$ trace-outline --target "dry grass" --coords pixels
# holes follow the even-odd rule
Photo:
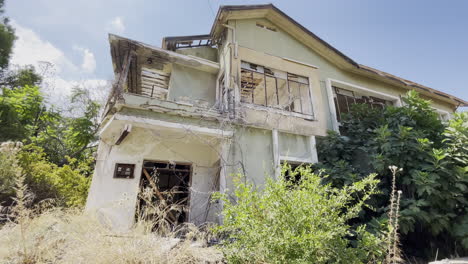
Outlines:
[[[25,264],[38,263],[143,263],[223,263],[223,254],[213,247],[207,247],[207,239],[209,239],[209,232],[201,231],[193,225],[188,224],[179,226],[175,231],[168,232],[167,227],[162,230],[155,230],[155,222],[150,219],[138,221],[132,229],[124,233],[116,233],[111,230],[95,216],[76,209],[63,209],[51,207],[47,209],[43,207],[28,208],[29,195],[22,176],[18,175],[16,186],[16,206],[8,210],[7,222],[0,227],[0,263],[21,263]],[[175,237],[184,237],[183,240]]]
[[[140,223],[133,229],[125,233],[114,233],[92,216],[76,211],[54,209],[43,213],[35,217],[24,219],[17,223],[9,222],[0,229],[0,263],[7,263],[220,263],[223,257],[221,253],[212,247],[206,247],[203,243],[177,239],[172,237],[163,237],[148,231],[147,225]]]

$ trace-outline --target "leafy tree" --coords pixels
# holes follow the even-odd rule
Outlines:
[[[23,140],[33,135],[38,130],[42,115],[40,114],[45,110],[45,106],[43,105],[44,99],[37,86],[26,86],[15,89],[2,88],[2,93],[0,97],[0,141],[15,140]]]
[[[0,0],[0,72],[2,72],[8,67],[9,61],[12,51],[13,45],[15,38],[14,30],[9,23],[9,19],[3,16],[5,11],[4,10],[4,6],[5,2],[4,0]]]
[[[42,82],[42,77],[37,73],[35,69],[31,64],[27,66],[21,67],[7,71],[0,82],[0,87],[7,87],[11,89],[19,87],[30,86],[37,86]]]
[[[349,221],[357,217],[361,211],[364,204],[375,192],[378,181],[374,179],[375,175],[371,175],[344,187],[340,189],[332,187],[330,184],[322,185],[322,176],[312,173],[310,168],[300,168],[292,173],[290,177],[284,177],[285,172],[288,168],[284,167],[281,179],[277,181],[268,178],[266,185],[263,190],[259,190],[250,183],[243,181],[243,177],[238,177],[235,183],[235,203],[223,196],[223,209],[224,223],[215,230],[219,233],[224,234],[228,237],[221,247],[230,263],[366,263],[370,261],[381,262],[385,251],[381,238],[366,231],[365,225],[361,225],[354,228],[348,225]],[[353,242],[347,238],[354,238]],[[295,176],[300,173],[300,177]]]
[[[59,165],[67,164],[69,160],[65,157],[80,159],[85,159],[90,156],[95,149],[97,138],[97,134],[99,127],[99,115],[100,105],[89,96],[89,91],[85,89],[75,88],[70,99],[70,105],[67,113],[57,114],[58,116],[51,114],[47,117],[48,125],[45,129],[32,138],[33,142],[44,149],[51,161]]]
[[[466,113],[457,115],[448,125],[444,125],[430,107],[430,103],[422,99],[414,92],[409,92],[406,97],[404,107],[388,107],[384,110],[370,109],[364,105],[357,105],[342,119],[342,136],[332,132],[317,143],[320,161],[318,167],[324,169],[331,175],[326,181],[338,187],[360,180],[373,171],[377,173],[380,181],[379,187],[381,194],[372,197],[368,202],[376,211],[367,210],[360,217],[359,223],[366,223],[386,219],[386,208],[391,187],[391,175],[387,169],[391,164],[404,169],[397,178],[397,188],[403,191],[401,206],[400,229],[403,236],[401,241],[407,255],[433,259],[438,248],[440,257],[468,253],[468,239],[467,223],[468,211],[467,135],[468,131]]]
[[[97,133],[99,126],[99,120],[98,115],[101,106],[91,98],[88,91],[84,89],[75,89],[71,98],[71,103],[67,113],[57,111],[52,108],[46,106],[44,98],[38,86],[25,86],[12,89],[4,87],[0,96],[0,142],[9,140],[18,141],[24,141],[26,144],[33,143],[42,148],[52,162],[59,165],[63,165],[68,163],[66,156],[71,158],[84,159],[90,156],[96,145]]]

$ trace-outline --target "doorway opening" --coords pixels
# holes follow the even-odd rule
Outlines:
[[[187,163],[177,163],[170,161],[144,161],[141,175],[139,200],[137,206],[137,218],[149,220],[164,221],[168,222],[171,226],[175,226],[181,223],[188,221],[190,192],[190,188],[192,169],[192,165]]]

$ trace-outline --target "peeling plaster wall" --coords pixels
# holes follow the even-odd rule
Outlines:
[[[324,91],[326,78],[335,79],[371,89],[376,91],[390,94],[396,96],[404,95],[407,91],[398,87],[341,70],[323,57],[312,50],[281,29],[276,26],[266,19],[248,19],[244,20],[237,20],[230,25],[235,25],[236,29],[236,35],[239,45],[248,48],[276,56],[288,58],[318,66],[320,75],[320,85]],[[453,112],[449,104],[445,102],[433,100],[433,106],[446,111]],[[274,27],[277,31],[275,32],[256,26],[257,21],[265,25]],[[327,99],[325,96],[322,100],[324,103],[322,111],[329,113]]]
[[[274,177],[273,154],[273,148],[272,135],[271,131],[267,130],[243,127],[238,127],[232,140],[229,152],[230,157],[229,162],[232,166],[228,166],[228,171],[227,188],[232,191],[233,190],[232,175],[243,172],[248,180],[257,186],[262,186],[265,182],[266,177]]]
[[[169,85],[169,95],[168,99],[174,101],[183,101],[204,104],[208,106],[214,105],[216,98],[216,76],[217,75],[195,69],[174,64]]]
[[[143,160],[156,160],[182,162],[188,162],[192,164],[192,174],[189,221],[198,224],[208,221],[217,222],[216,206],[212,206],[206,215],[206,209],[209,204],[209,192],[217,191],[216,178],[218,156],[216,151],[199,138],[184,134],[171,133],[135,127],[121,145],[110,146],[109,142],[114,142],[119,126],[114,125],[115,135],[101,139],[99,147],[96,167],[87,201],[86,210],[91,211],[97,210],[99,216],[108,220],[115,229],[126,230],[133,224]],[[135,179],[117,179],[113,178],[115,163],[135,163]]]
[[[279,133],[279,152],[281,156],[298,158],[303,159],[308,159],[312,156],[310,144],[308,136],[290,134],[288,133]]]

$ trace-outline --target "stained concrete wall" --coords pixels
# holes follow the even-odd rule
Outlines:
[[[208,211],[210,194],[218,188],[217,172],[219,156],[212,145],[207,145],[205,140],[189,134],[160,131],[143,128],[133,128],[131,132],[120,145],[112,145],[119,131],[119,124],[113,123],[115,133],[101,139],[99,146],[96,167],[88,197],[86,208],[89,211],[95,211],[109,221],[114,228],[124,230],[128,229],[133,224],[143,160],[159,160],[191,163],[193,170],[191,184],[190,206],[189,221],[198,224],[208,221],[217,223],[216,205],[210,207]],[[135,163],[135,179],[114,179],[113,175],[116,163]],[[216,146],[216,141],[209,141]]]
[[[181,101],[208,106],[214,105],[216,100],[216,75],[206,72],[176,64],[174,64],[171,75],[169,86],[169,92],[168,99],[174,101]]]
[[[396,96],[404,95],[407,91],[402,88],[394,86],[339,69],[329,61],[303,44],[283,30],[275,26],[266,19],[247,19],[245,20],[237,20],[229,25],[235,25],[236,31],[236,35],[239,45],[245,47],[279,57],[284,57],[311,64],[319,67],[320,85],[324,95],[326,95],[325,83],[326,79],[330,78],[335,79],[381,92]],[[453,112],[448,103],[440,101],[433,101],[433,106],[446,111]],[[256,26],[257,22],[274,27],[278,30],[275,32]],[[327,97],[322,98],[324,103],[322,111],[329,113]]]
[[[194,56],[212,61],[217,62],[218,60],[218,53],[216,48],[208,47],[196,47],[192,48],[185,48],[176,50],[176,52],[181,54]]]
[[[273,177],[274,175],[273,149],[272,132],[268,130],[244,127],[238,126],[234,135],[234,136],[231,140],[229,151],[229,165],[227,168],[227,173],[229,176],[227,179],[227,188],[232,191],[234,189],[232,180],[234,175],[240,173],[245,175],[247,180],[260,187],[264,184],[267,177]]]
[[[290,134],[288,133],[279,133],[279,139],[278,137],[279,145],[279,152],[281,156],[298,158],[301,159],[311,159],[312,154],[310,142],[308,136]]]

